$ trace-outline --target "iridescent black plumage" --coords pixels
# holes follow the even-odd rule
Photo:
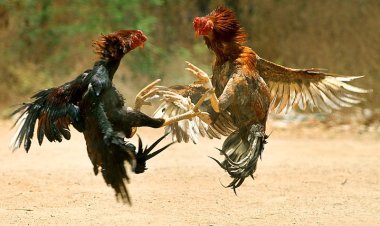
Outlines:
[[[14,149],[19,148],[23,142],[27,152],[30,148],[35,126],[38,119],[37,132],[38,141],[41,146],[44,136],[50,141],[62,142],[62,138],[70,139],[69,125],[72,124],[78,131],[83,133],[86,141],[88,155],[94,167],[94,173],[98,174],[100,168],[106,183],[112,186],[116,193],[116,197],[130,204],[130,200],[125,183],[129,180],[124,163],[128,162],[134,171],[141,173],[141,167],[145,168],[145,162],[151,157],[135,152],[135,146],[123,140],[133,135],[133,127],[148,126],[156,128],[162,126],[166,120],[160,119],[154,119],[138,111],[133,110],[124,105],[124,100],[112,84],[112,80],[123,56],[127,53],[145,42],[146,38],[142,32],[137,30],[121,30],[101,37],[94,44],[96,51],[100,56],[100,60],[95,63],[92,69],[86,71],[73,80],[60,86],[41,91],[33,96],[34,102],[24,104],[12,114],[22,113],[16,122],[19,126],[13,145]],[[154,148],[161,139],[153,144]],[[157,153],[168,147],[166,146]]]

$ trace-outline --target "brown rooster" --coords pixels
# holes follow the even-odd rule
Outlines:
[[[212,68],[212,76],[211,81],[218,99],[205,102],[200,108],[210,113],[212,123],[207,123],[198,117],[176,123],[167,128],[179,142],[184,137],[189,137],[196,143],[198,135],[212,137],[218,137],[222,135],[228,135],[220,151],[226,158],[222,163],[214,159],[234,179],[228,186],[234,190],[242,184],[247,176],[251,176],[252,178],[257,166],[257,162],[263,151],[267,139],[266,130],[266,123],[270,110],[279,113],[294,106],[298,106],[302,109],[308,108],[326,111],[348,107],[360,102],[360,98],[354,96],[353,93],[367,93],[368,91],[350,85],[345,83],[360,77],[348,77],[325,73],[316,69],[293,69],[281,66],[261,58],[250,48],[244,45],[247,35],[230,9],[224,7],[220,7],[203,17],[196,17],[193,22],[196,34],[203,36],[207,47],[216,55]],[[187,103],[198,100],[202,91],[211,86],[208,75],[194,65],[188,63],[188,69],[199,79],[195,83],[187,86],[161,87],[161,92],[157,92],[163,102],[156,111],[156,116],[160,116],[165,118],[187,109]]]
[[[125,107],[123,98],[112,84],[113,77],[124,55],[137,47],[142,46],[147,39],[145,35],[140,30],[121,30],[110,34],[101,36],[94,44],[95,49],[100,58],[94,65],[92,69],[86,71],[73,80],[60,86],[41,91],[33,96],[34,102],[24,104],[13,113],[22,113],[16,122],[19,127],[13,142],[13,149],[19,148],[23,142],[27,153],[30,147],[37,119],[37,136],[40,146],[45,136],[50,142],[55,141],[61,142],[62,138],[70,139],[69,125],[71,124],[79,131],[83,133],[86,141],[87,151],[93,165],[95,174],[98,174],[99,167],[106,182],[114,188],[117,198],[121,198],[125,202],[131,203],[125,183],[129,179],[123,162],[128,161],[135,173],[142,173],[145,169],[145,162],[172,144],[170,144],[153,153],[151,151],[166,135],[157,140],[154,144],[144,150],[140,139],[137,153],[133,144],[124,141],[124,137],[131,137],[136,131],[135,127],[146,126],[157,128],[187,118],[202,114],[194,108],[179,116],[169,119],[160,119],[152,118],[140,112],[140,108],[144,103],[143,99],[144,95],[148,95],[152,88],[158,81],[153,83],[142,90],[136,97],[135,109]]]

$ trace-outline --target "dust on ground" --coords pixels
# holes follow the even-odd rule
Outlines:
[[[214,147],[221,147],[222,141],[202,139],[198,145],[190,144],[176,144],[148,163],[148,172],[138,175],[131,174],[131,183],[127,186],[133,200],[132,207],[116,202],[112,188],[106,186],[101,176],[94,176],[91,163],[87,156],[85,145],[82,135],[74,132],[71,140],[60,143],[49,143],[45,141],[40,148],[35,140],[28,155],[23,150],[9,151],[8,144],[12,136],[11,123],[7,121],[0,121],[0,188],[0,225],[172,225],[380,225],[380,136],[378,131],[362,133],[354,128],[333,128],[311,123],[307,129],[296,125],[275,126],[268,129],[272,132],[255,175],[255,180],[249,179],[237,190],[237,196],[229,189],[224,188],[221,184],[227,184],[230,180],[226,173],[207,156],[220,157]],[[162,130],[145,128],[138,131],[145,143],[151,143],[162,134]]]

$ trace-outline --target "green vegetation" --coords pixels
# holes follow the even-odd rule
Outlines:
[[[95,58],[91,46],[92,41],[102,33],[107,33],[119,29],[141,29],[148,35],[148,42],[145,48],[137,50],[126,56],[117,76],[118,87],[131,99],[139,88],[155,78],[163,78],[163,84],[184,83],[191,81],[191,77],[184,71],[184,61],[188,60],[210,71],[211,54],[204,45],[202,39],[195,37],[192,27],[192,20],[195,16],[204,15],[218,5],[226,5],[234,9],[249,34],[249,45],[262,57],[293,67],[313,67],[326,68],[337,73],[349,75],[367,75],[355,85],[376,90],[380,85],[380,3],[375,0],[355,0],[351,1],[329,0],[315,1],[293,0],[284,1],[280,0],[258,1],[242,0],[238,1],[230,0],[219,1],[209,0],[180,1],[168,0],[113,0],[109,1],[91,0],[72,1],[54,0],[0,0],[0,42],[1,58],[0,106],[4,109],[24,100],[38,90],[67,81],[91,66]],[[365,107],[380,108],[380,95],[375,92],[368,97]]]

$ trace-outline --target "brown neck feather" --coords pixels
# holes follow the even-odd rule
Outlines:
[[[93,42],[93,46],[95,49],[95,53],[101,58],[99,59],[110,61],[118,61],[122,59],[124,55],[124,53],[120,46],[121,46],[121,42],[119,37],[113,33],[112,34],[104,35],[99,39]]]
[[[245,31],[241,26],[239,22],[236,18],[234,14],[230,9],[223,7],[219,7],[210,13],[207,17],[213,21],[214,27],[210,35],[203,37],[205,38],[205,42],[209,49],[215,52],[218,62],[219,60],[223,61],[227,60],[232,57],[233,58],[238,56],[242,49],[243,45],[246,41],[247,35]]]
[[[237,58],[241,52],[244,46],[239,43],[233,42],[223,42],[217,39],[210,39],[209,37],[205,36],[205,42],[209,49],[213,51],[215,53],[216,59],[216,63],[222,63],[226,61],[233,60]]]

